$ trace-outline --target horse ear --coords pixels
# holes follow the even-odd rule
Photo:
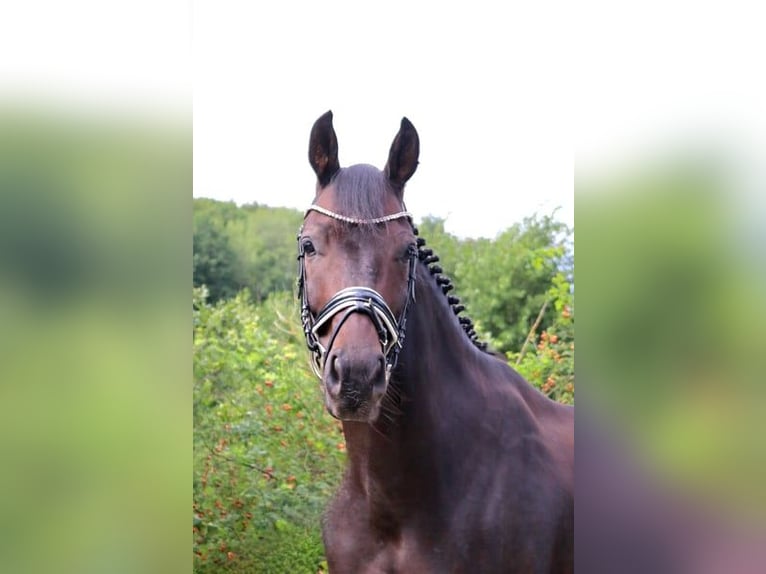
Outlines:
[[[389,158],[384,171],[389,180],[398,188],[402,188],[416,170],[418,164],[419,150],[419,137],[412,123],[404,116],[401,121],[400,129],[393,141],[389,154]]]
[[[337,137],[332,124],[333,115],[332,111],[328,111],[315,121],[311,131],[308,156],[310,164],[317,176],[320,186],[325,187],[339,169]]]

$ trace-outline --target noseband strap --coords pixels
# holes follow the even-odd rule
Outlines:
[[[380,294],[372,289],[364,287],[349,287],[340,291],[325,305],[316,318],[312,330],[315,336],[323,326],[331,320],[333,316],[347,309],[341,323],[352,313],[357,312],[369,315],[375,326],[385,354],[398,339],[397,321],[390,309]],[[340,327],[340,322],[336,327],[328,343],[328,348],[330,348]]]
[[[400,317],[397,319],[382,296],[376,290],[362,286],[351,286],[338,291],[325,305],[315,317],[310,309],[306,289],[305,254],[300,246],[300,233],[298,233],[299,249],[298,296],[301,301],[301,318],[307,345],[312,354],[311,367],[315,374],[321,379],[325,361],[343,324],[353,313],[361,313],[369,317],[375,327],[386,363],[386,381],[390,376],[391,372],[396,365],[399,353],[403,346],[405,336],[407,312],[411,301],[414,301],[414,287],[417,258],[417,248],[410,253],[407,291],[407,296]],[[341,215],[312,204],[306,212],[314,211],[350,224],[378,224],[405,217],[411,222],[411,215],[405,211],[373,219],[357,219]],[[326,348],[319,340],[319,332],[330,323],[334,317],[342,312],[342,314],[329,337]]]

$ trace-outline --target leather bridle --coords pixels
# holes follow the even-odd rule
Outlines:
[[[326,303],[316,316],[311,312],[306,291],[305,253],[301,239],[302,226],[298,236],[298,297],[301,302],[301,319],[307,346],[311,353],[311,368],[321,380],[325,361],[342,326],[353,313],[361,313],[369,317],[375,327],[385,360],[385,374],[387,382],[397,362],[405,339],[407,314],[411,303],[415,301],[415,277],[418,258],[418,249],[414,244],[409,252],[407,297],[398,320],[382,296],[376,290],[362,286],[351,286],[340,290]],[[383,223],[406,217],[412,226],[412,215],[405,211],[370,219],[359,219],[342,215],[313,204],[307,210],[304,218],[312,211],[354,225]],[[326,347],[319,340],[319,331],[331,322],[337,314],[342,314],[330,335]]]

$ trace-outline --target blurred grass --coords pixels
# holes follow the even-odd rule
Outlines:
[[[743,216],[764,209],[741,191],[725,156],[679,156],[600,179],[577,177],[577,284],[579,309],[577,374],[584,402],[609,431],[627,437],[636,450],[625,455],[634,457],[667,485],[723,515],[757,523],[761,532],[766,521],[766,497],[762,496],[766,475],[766,385],[766,355],[763,351],[766,329],[764,245],[758,242],[759,227]]]
[[[0,382],[0,455],[6,472],[0,473],[0,572],[169,572],[188,560],[188,490],[178,486],[188,484],[191,468],[191,415],[188,302],[177,294],[186,293],[190,268],[191,182],[191,126],[159,124],[140,118],[96,117],[15,107],[0,108]]]

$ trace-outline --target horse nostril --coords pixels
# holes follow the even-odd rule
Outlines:
[[[333,352],[328,358],[329,362],[328,368],[326,370],[325,383],[328,390],[334,395],[339,392],[342,379],[342,362],[340,356],[336,353]]]
[[[343,392],[350,391],[367,393],[371,385],[377,389],[381,387],[385,388],[385,376],[386,366],[385,357],[381,354],[371,354],[361,357],[344,355],[343,350],[339,349],[338,351],[333,351],[327,356],[324,374],[324,384],[331,396],[336,397]]]

